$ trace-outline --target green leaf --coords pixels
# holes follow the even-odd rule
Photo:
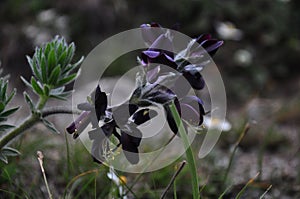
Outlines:
[[[51,43],[47,43],[45,48],[44,53],[45,55],[49,55],[51,48]]]
[[[45,119],[42,120],[42,121],[45,126],[50,130],[55,133],[60,134],[60,133],[51,122],[50,122]]]
[[[50,95],[57,95],[62,94],[65,88],[65,86],[61,86],[63,87],[59,87],[55,89],[53,89],[50,91]]]
[[[4,154],[3,155],[1,151],[0,154],[0,160],[7,164],[8,164],[8,160],[6,156]]]
[[[72,74],[69,76],[65,78],[60,80],[57,84],[57,86],[62,86],[66,85],[71,82],[75,80],[77,75],[75,72],[74,74]]]
[[[7,85],[8,85],[7,81],[6,81],[1,89],[1,99],[5,100],[6,99]]]
[[[32,60],[29,56],[26,56],[28,62],[34,75],[39,79],[42,80],[42,78],[40,72],[37,67],[37,63],[38,65],[40,64],[39,61],[35,55]]]
[[[52,71],[50,76],[49,79],[49,84],[54,86],[56,85],[59,78],[61,74],[61,69],[60,65],[57,65],[53,71]]]
[[[37,82],[33,76],[31,79],[31,84],[34,91],[39,95],[44,95],[43,89],[42,88]]]
[[[66,64],[70,63],[74,55],[75,49],[75,44],[72,42],[69,46],[67,52]]]
[[[58,58],[62,53],[63,51],[63,43],[60,43],[56,51],[57,55]],[[58,63],[59,63],[59,62],[58,61]]]
[[[6,98],[6,102],[4,103],[8,104],[12,99],[15,95],[16,94],[16,90],[14,87],[14,89],[7,99]]]
[[[9,129],[13,128],[16,126],[5,124],[1,125],[0,126],[0,132],[4,132]]]
[[[0,102],[0,114],[5,108],[5,104],[2,102]]]
[[[0,117],[7,117],[15,112],[20,108],[18,107],[14,107],[16,108],[12,108],[0,114]]]
[[[7,120],[7,118],[5,117],[0,117],[0,122],[8,121]]]
[[[76,68],[83,62],[84,58],[84,56],[82,56],[77,62],[73,64],[73,68],[75,69]]]
[[[67,100],[67,97],[71,95],[73,92],[73,90],[69,90],[71,91],[67,91],[60,94],[54,95],[50,95],[50,97],[62,100]]]
[[[56,59],[55,49],[51,49],[51,50],[48,56],[48,71],[52,71],[56,65],[57,64]]]
[[[20,76],[20,77],[24,84],[30,88],[32,88],[32,86],[24,77]]]
[[[44,93],[47,97],[48,95],[49,97],[50,91],[51,90],[49,85],[45,84],[44,87],[43,91],[44,89]]]
[[[47,83],[48,72],[47,67],[47,63],[46,58],[44,54],[42,54],[42,56],[40,60],[40,64],[42,76],[43,83]]]
[[[28,104],[31,111],[31,112],[35,112],[35,110],[36,110],[33,102],[29,95],[24,91],[23,96],[24,94],[24,98],[27,103]]]
[[[6,156],[17,156],[21,154],[19,151],[13,148],[9,147],[4,147],[2,150],[2,154]]]
[[[63,67],[64,69],[64,67],[67,63],[66,64],[67,51],[65,51],[62,53],[57,55],[59,56],[58,61],[57,63],[62,65]]]

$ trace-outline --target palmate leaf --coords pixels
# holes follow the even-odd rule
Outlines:
[[[82,63],[83,57],[74,64],[71,63],[73,59],[75,52],[75,43],[68,44],[63,37],[56,36],[53,40],[47,43],[41,47],[37,47],[33,56],[31,57],[27,56],[27,60],[29,64],[34,75],[30,80],[26,80],[22,77],[22,81],[38,95],[46,99],[50,97],[57,96],[57,98],[65,98],[62,96],[60,96],[64,90],[61,90],[58,94],[57,91],[53,92],[51,91],[53,90],[62,88],[76,79],[78,72],[74,70]]]

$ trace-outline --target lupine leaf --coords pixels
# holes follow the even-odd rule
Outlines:
[[[9,129],[13,128],[16,126],[5,124],[1,125],[0,126],[0,132],[4,132]]]
[[[34,75],[39,79],[41,80],[42,79],[41,76],[40,72],[37,67],[37,64],[39,64],[39,62],[34,55],[33,59],[32,59],[28,56],[26,56],[28,62]]]
[[[43,89],[41,87],[36,81],[34,77],[31,78],[31,83],[32,87],[37,94],[40,95],[44,95]]]
[[[46,82],[48,76],[47,71],[47,64],[45,55],[42,53],[41,62],[40,64],[42,76],[43,82]]]
[[[51,90],[49,85],[45,84],[44,87],[43,91],[44,89],[44,93],[47,97],[48,95],[49,97],[50,91]]]
[[[2,153],[0,150],[0,160],[7,164],[8,164],[8,160],[6,156],[3,154]]]
[[[0,114],[1,117],[6,117],[12,114],[18,110],[20,108],[18,107],[14,107],[16,108],[12,108]]]
[[[65,62],[64,62],[67,56],[67,52],[65,51],[62,53],[58,54],[59,56],[57,63],[64,65],[65,65]]]
[[[74,74],[72,74],[69,76],[65,78],[60,80],[57,85],[60,86],[66,85],[67,84],[75,80],[75,79],[77,75],[75,72]]]
[[[4,147],[2,150],[2,154],[6,156],[17,156],[21,154],[19,151],[13,148],[9,147]]]
[[[5,108],[5,104],[2,102],[0,102],[0,114]]]
[[[50,91],[50,95],[58,95],[62,93],[63,93],[63,92],[65,88],[65,86],[61,86],[63,87],[59,87],[55,89],[53,89]]]
[[[60,133],[55,127],[52,123],[47,120],[43,119],[42,121],[45,126],[50,130],[55,133],[60,134]]]
[[[0,117],[0,122],[8,121],[7,120],[7,118],[5,117]]]
[[[2,89],[0,90],[2,91],[1,94],[1,99],[6,99],[7,85],[8,85],[7,82],[7,80],[4,84]]]
[[[32,88],[32,86],[24,77],[20,76],[20,77],[24,84],[30,88]]]
[[[51,49],[51,50],[48,56],[48,71],[52,71],[56,66],[56,58],[55,49]]]
[[[69,46],[67,52],[67,56],[66,60],[67,62],[65,63],[70,63],[74,55],[75,49],[75,44],[72,42]]]
[[[7,104],[10,102],[15,95],[16,94],[16,90],[14,87],[14,89],[11,93],[7,98],[5,102]]]
[[[61,67],[62,66],[58,65],[52,70],[50,77],[49,78],[49,84],[52,85],[56,85],[57,82],[61,73]]]
[[[33,113],[35,111],[35,107],[33,102],[29,95],[25,92],[23,93],[24,97],[25,100],[29,106],[30,109]]]

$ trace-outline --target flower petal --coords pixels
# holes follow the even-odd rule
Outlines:
[[[142,133],[136,128],[133,129],[127,130],[122,130],[121,133],[121,139],[122,147],[124,154],[128,161],[132,164],[137,164],[139,161],[138,147],[140,144],[142,137]]]
[[[199,98],[196,96],[186,96],[180,100],[181,107],[182,109],[182,118],[193,125],[201,125],[203,122],[203,117],[205,114],[205,112],[203,106],[203,101]]]
[[[193,67],[188,67],[186,66],[183,71],[183,75],[194,89],[199,90],[204,88],[205,84],[205,82],[203,78],[198,69],[199,68]]]
[[[66,129],[66,130],[69,134],[73,134],[73,138],[76,139],[79,135],[87,126],[90,123],[91,119],[91,112],[89,111],[83,111],[75,121],[70,124]]]
[[[164,106],[166,117],[167,117],[167,121],[170,128],[175,135],[176,135],[178,131],[178,127],[174,118],[172,114],[170,109],[169,104],[167,104]],[[179,102],[177,98],[174,101],[174,103],[180,116],[181,116],[181,110]]]
[[[107,107],[108,101],[107,103],[107,98],[106,93],[101,91],[100,86],[98,85],[95,92],[95,96],[94,100],[96,115],[98,120],[100,120],[101,116],[104,116],[105,115],[105,111]]]

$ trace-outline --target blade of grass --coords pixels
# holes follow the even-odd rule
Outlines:
[[[231,153],[229,162],[226,170],[225,173],[223,180],[223,185],[227,184],[226,183],[229,172],[232,166],[233,161],[234,157],[235,154],[237,150],[240,143],[245,136],[248,131],[250,128],[249,122],[248,124],[247,122],[243,130],[238,139],[234,145],[234,147],[232,153]]]
[[[63,198],[66,198],[67,191],[70,186],[75,182],[82,177],[90,174],[93,173],[99,172],[99,169],[92,169],[94,170],[90,170],[82,173],[78,175],[71,179],[69,183],[67,185],[65,189],[63,194]]]
[[[163,199],[166,195],[168,191],[174,182],[176,178],[182,170],[186,164],[186,161],[185,161],[181,162],[181,163],[179,167],[172,177],[169,183],[162,194],[160,198],[161,199]]]
[[[270,185],[265,192],[261,195],[259,199],[263,199],[264,197],[269,191],[272,187],[272,185]]]
[[[22,196],[10,191],[3,189],[0,188],[0,192],[3,192],[11,195],[18,198],[24,198]]]
[[[255,179],[259,176],[259,171],[254,177],[250,179],[240,191],[235,198],[236,199],[240,199],[240,198],[248,186],[253,183]]]
[[[85,183],[84,183],[83,187],[80,188],[80,190],[74,198],[75,199],[79,198],[79,197],[83,192],[84,191],[86,190],[91,183],[93,183],[96,178],[96,176],[93,177],[92,177]],[[97,173],[96,171],[95,173]]]
[[[231,187],[232,186],[230,186],[226,188],[223,192],[218,198],[219,199],[223,199],[223,197]]]
[[[170,106],[170,110],[175,121],[177,126],[179,127],[178,130],[179,132],[185,148],[186,150],[186,155],[188,166],[189,169],[191,174],[192,180],[192,184],[193,198],[195,199],[199,199],[200,197],[199,188],[199,184],[198,179],[197,170],[194,158],[193,152],[191,148],[190,143],[187,136],[185,129],[183,126],[181,119],[178,113],[175,105],[173,101],[172,104]]]

